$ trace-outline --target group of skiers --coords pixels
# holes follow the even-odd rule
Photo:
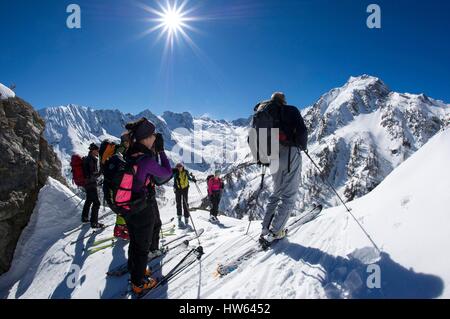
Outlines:
[[[162,225],[156,199],[156,187],[164,184],[173,178],[173,184],[176,201],[177,213],[179,227],[184,228],[190,224],[189,195],[190,182],[197,183],[197,179],[180,163],[172,169],[164,149],[164,141],[162,135],[156,132],[156,125],[144,118],[125,126],[127,131],[122,135],[120,146],[106,141],[100,146],[90,144],[88,156],[83,159],[84,183],[82,183],[86,193],[86,201],[83,208],[82,219],[83,223],[90,222],[93,228],[105,227],[97,221],[100,202],[97,190],[98,178],[103,175],[103,188],[104,198],[108,205],[117,215],[114,236],[129,240],[128,261],[128,268],[130,272],[132,289],[136,295],[157,285],[147,267],[148,259],[162,254],[159,245],[159,238]],[[280,145],[277,169],[272,172],[273,184],[273,193],[269,198],[265,216],[262,225],[261,241],[269,243],[285,236],[284,228],[291,212],[300,183],[301,163],[301,150],[306,151],[306,127],[297,108],[287,105],[284,93],[275,93],[270,100],[258,104],[255,108],[253,127],[257,129],[275,127],[279,128],[279,139]],[[207,178],[208,197],[211,205],[210,222],[217,222],[220,202],[224,188],[224,183],[220,176],[221,172],[217,169],[214,174]],[[257,124],[262,115],[274,122],[269,125]],[[258,164],[268,166],[273,163],[261,163],[258,153],[254,156],[258,159]]]

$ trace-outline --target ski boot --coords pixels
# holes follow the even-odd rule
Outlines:
[[[119,238],[124,240],[129,241],[129,238],[128,229],[126,225],[115,225],[114,232],[114,236],[115,238]]]
[[[149,278],[144,279],[144,283],[139,286],[135,285],[132,282],[132,290],[135,295],[140,296],[146,292],[152,289],[157,285],[157,281],[151,277]]]
[[[159,249],[157,250],[151,251],[148,256],[149,260],[151,260],[157,258],[161,256],[165,253],[163,250]]]
[[[209,219],[210,222],[213,223],[218,223],[219,221],[217,217],[213,215],[211,215]]]
[[[182,218],[180,215],[178,218],[178,228],[181,229],[185,229],[186,227],[186,225],[182,222]]]
[[[105,225],[97,222],[93,222],[95,223],[91,223],[91,228],[94,229],[101,229],[105,227]]]
[[[283,230],[275,234],[273,232],[269,231],[269,233],[267,235],[263,236],[260,237],[259,242],[263,249],[265,250],[269,248],[275,241],[278,241],[286,237],[286,230],[283,229]]]
[[[261,236],[259,237],[263,237],[269,234],[270,233],[269,229],[265,228],[263,228],[261,232]]]

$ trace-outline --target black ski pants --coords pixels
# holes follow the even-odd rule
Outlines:
[[[85,189],[86,193],[86,198],[82,213],[82,218],[87,220],[89,217],[89,213],[91,210],[90,220],[91,224],[94,223],[98,223],[98,215],[100,206],[100,202],[96,186],[92,187],[89,187]],[[91,208],[92,205],[92,210]]]
[[[219,192],[213,192],[211,196],[210,195],[211,207],[210,214],[216,217],[217,217],[218,213],[219,206],[221,198],[221,193]]]
[[[159,239],[161,227],[161,221],[156,199],[152,199],[147,201],[147,207],[140,212],[132,213],[126,220],[129,232],[130,242],[128,252],[128,267],[131,277],[131,281],[134,285],[139,286],[143,283],[147,266],[149,252],[159,249]]]
[[[188,204],[188,197],[189,187],[188,187],[184,189],[176,189],[175,192],[176,197],[177,215],[181,217],[182,215],[183,210],[184,212],[184,216],[185,218],[189,218],[190,216]]]

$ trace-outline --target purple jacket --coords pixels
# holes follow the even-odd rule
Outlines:
[[[169,161],[165,153],[161,151],[160,155],[161,165],[153,158],[149,157],[145,157],[137,162],[138,168],[134,179],[133,186],[133,192],[138,193],[145,192],[146,187],[146,182],[151,176],[155,176],[159,178],[164,179],[171,177],[172,173],[172,169],[170,165]]]

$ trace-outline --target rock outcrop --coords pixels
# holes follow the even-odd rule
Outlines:
[[[15,248],[22,231],[29,221],[38,197],[39,192],[46,182],[48,175],[64,183],[66,182],[61,175],[61,163],[43,136],[45,127],[44,121],[28,103],[18,97],[0,100],[0,226],[0,274],[8,271],[13,257]]]

